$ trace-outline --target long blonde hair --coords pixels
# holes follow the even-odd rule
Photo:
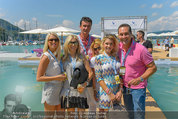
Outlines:
[[[112,49],[111,54],[112,56],[116,56],[117,55],[118,47],[118,40],[116,39],[117,38],[112,35],[108,35],[106,36],[102,39],[101,48],[101,53],[105,52],[104,51],[104,46],[103,46],[106,40],[107,39],[108,39],[112,40],[114,44],[114,48]]]
[[[56,55],[59,62],[60,61],[61,49],[60,39],[56,33],[48,33],[46,37],[44,46],[43,51],[43,53],[48,51],[49,48],[48,43],[49,37],[52,35],[56,37],[58,40],[59,38],[59,43],[58,47],[54,53],[55,57]]]
[[[90,47],[90,48],[92,52],[92,56],[95,56],[94,51],[94,45],[97,44],[101,46],[101,40],[99,39],[95,39],[92,43]]]
[[[76,39],[78,43],[78,47],[76,51],[76,58],[78,61],[80,54],[81,56],[80,49],[80,43],[77,36],[75,35],[69,35],[66,39],[64,45],[64,54],[63,61],[69,60],[69,56],[70,52],[68,44],[69,44],[69,43],[72,39]]]

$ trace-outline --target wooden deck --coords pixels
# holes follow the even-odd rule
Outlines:
[[[169,51],[164,51],[163,49],[159,49],[155,48],[154,47],[152,55],[154,59],[154,60],[163,59],[170,59],[172,61],[178,61],[178,57],[169,57],[168,54],[169,56]]]
[[[146,111],[145,116],[146,119],[166,119],[166,118],[164,114],[154,99],[151,95],[148,89],[147,89],[146,93],[147,97],[146,98],[145,111]]]

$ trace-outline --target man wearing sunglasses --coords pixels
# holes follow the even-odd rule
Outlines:
[[[85,55],[88,60],[90,60],[92,56],[92,51],[91,53],[90,47],[95,38],[90,35],[89,34],[90,31],[92,26],[92,22],[91,18],[87,17],[82,17],[80,21],[80,29],[81,31],[79,35],[78,36],[80,44],[81,52],[81,53]],[[89,107],[89,111],[96,111],[96,102],[94,98],[93,82],[92,79],[87,87],[87,100]]]

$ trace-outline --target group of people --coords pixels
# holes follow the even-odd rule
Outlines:
[[[170,37],[166,37],[165,41],[164,39],[165,51],[169,51],[169,48],[172,48],[174,43],[174,39],[171,35],[171,39],[168,38]]]
[[[113,35],[106,35],[102,40],[96,39],[89,34],[92,26],[92,20],[88,17],[82,17],[80,24],[80,29],[81,31],[79,35],[69,35],[66,39],[64,45],[64,53],[61,57],[61,51],[60,40],[58,36],[54,33],[49,33],[46,37],[45,43],[43,51],[44,52],[41,58],[37,73],[37,81],[41,82],[45,82],[42,93],[42,99],[41,103],[44,103],[45,118],[52,118],[56,115],[64,115],[64,111],[67,109],[68,115],[75,115],[67,118],[74,118],[74,116],[78,116],[78,118],[82,118],[82,116],[85,111],[85,109],[89,109],[89,111],[95,112],[98,107],[100,112],[108,112],[109,110],[115,102],[120,102],[122,95],[124,99],[124,104],[129,114],[129,118],[141,119],[145,119],[145,100],[146,94],[147,80],[157,69],[151,54],[147,48],[141,44],[137,43],[133,38],[131,27],[127,24],[123,24],[118,27],[118,36],[119,40]],[[73,113],[77,110],[78,113]],[[60,116],[56,118],[62,118]]]

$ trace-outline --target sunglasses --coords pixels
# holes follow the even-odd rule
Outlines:
[[[94,51],[100,50],[102,48],[100,47],[96,47],[98,48],[94,48]]]
[[[76,41],[72,42],[69,42],[69,45],[78,45],[78,42]]]
[[[58,39],[48,39],[48,41],[52,42],[53,41],[58,42],[60,40]]]

